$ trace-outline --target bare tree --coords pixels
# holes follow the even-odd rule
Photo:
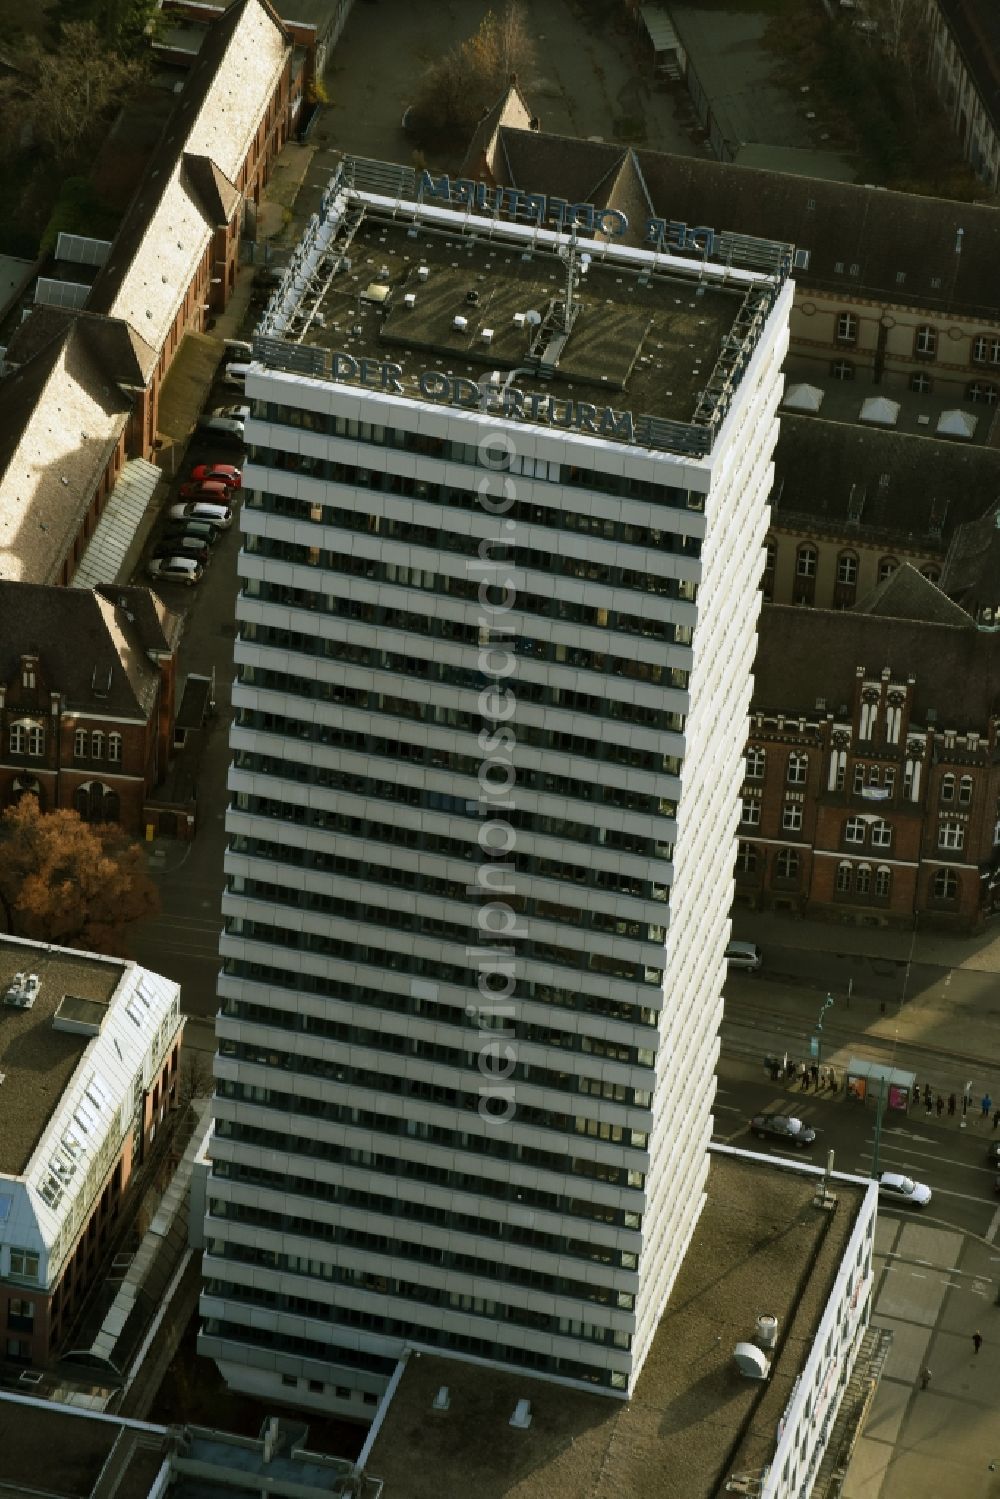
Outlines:
[[[527,26],[525,8],[521,0],[507,0],[501,12],[488,11],[474,35],[456,44],[426,71],[411,109],[411,126],[418,136],[446,133],[468,135],[483,115],[497,100],[513,74],[524,70],[532,62],[533,48]]]
[[[18,59],[22,71],[0,81],[0,116],[18,121],[17,140],[27,136],[50,153],[59,166],[72,161],[94,124],[111,109],[119,105],[144,74],[144,62],[123,55],[108,47],[95,25],[90,21],[66,23],[62,29],[57,49],[45,50],[36,37],[29,40]],[[8,146],[13,137],[5,132]]]
[[[204,1053],[189,1049],[183,1051],[178,1083],[177,1100],[178,1109],[185,1111],[195,1100],[210,1097],[214,1090],[214,1079],[211,1058]]]

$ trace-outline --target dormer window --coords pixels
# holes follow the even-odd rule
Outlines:
[[[22,666],[22,687],[27,690],[35,690],[36,682],[35,662],[25,660]]]

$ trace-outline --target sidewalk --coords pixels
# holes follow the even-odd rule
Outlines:
[[[841,954],[849,954],[951,968],[1000,973],[1000,928],[990,928],[968,937],[920,930],[860,927],[772,912],[753,912],[738,908],[733,914],[733,937],[757,942],[766,951],[770,945]]]

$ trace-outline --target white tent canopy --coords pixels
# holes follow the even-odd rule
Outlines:
[[[899,403],[886,397],[869,397],[863,402],[860,412],[860,421],[889,426],[896,426],[901,407]]]
[[[782,403],[788,409],[814,413],[819,411],[824,398],[824,392],[819,388],[807,383],[798,383],[788,387]]]
[[[969,439],[973,437],[978,424],[978,417],[961,409],[955,408],[940,413],[935,431],[938,435],[953,436]]]

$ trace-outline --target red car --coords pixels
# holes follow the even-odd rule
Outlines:
[[[228,501],[230,486],[220,480],[214,480],[202,482],[195,480],[181,484],[179,488],[180,498],[187,499],[204,500],[224,504]]]
[[[193,468],[189,478],[200,483],[211,482],[219,482],[231,489],[241,489],[241,470],[237,467],[223,463],[199,464]]]

